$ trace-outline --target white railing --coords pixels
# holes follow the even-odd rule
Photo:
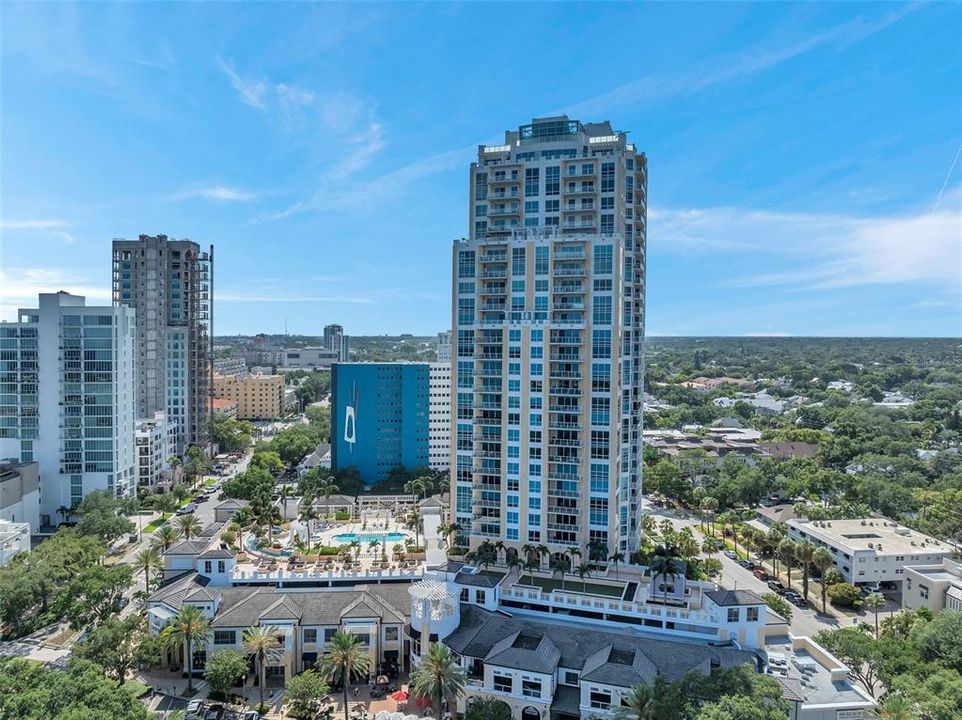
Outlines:
[[[423,576],[423,565],[412,568],[366,569],[344,570],[297,570],[277,569],[272,571],[264,570],[245,570],[235,569],[231,575],[232,581],[297,581],[334,580],[348,578],[411,578]]]
[[[545,593],[538,588],[524,587],[516,587],[501,588],[500,595],[505,599],[534,601],[554,607],[582,609],[682,622],[716,626],[720,625],[720,619],[717,615],[702,611],[669,607],[644,602],[626,601],[557,590],[551,593]]]

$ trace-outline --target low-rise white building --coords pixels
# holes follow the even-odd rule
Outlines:
[[[137,460],[138,484],[143,487],[154,488],[167,482],[170,477],[170,459],[175,453],[177,434],[177,425],[169,421],[165,412],[155,412],[153,418],[138,420],[136,424],[135,441]]]
[[[282,364],[284,368],[297,369],[325,369],[330,368],[331,364],[341,359],[337,350],[321,347],[309,347],[307,348],[295,348],[285,349],[282,354]]]
[[[31,548],[31,533],[30,524],[23,522],[12,523],[4,520],[0,520],[0,568],[16,555],[21,552],[29,552]]]
[[[955,553],[953,548],[946,543],[883,518],[815,521],[792,519],[787,522],[789,538],[796,541],[808,541],[828,548],[832,554],[833,564],[841,573],[845,581],[857,585],[869,585],[875,587],[882,582],[902,583],[907,567],[938,564]]]
[[[0,462],[0,521],[11,523],[28,523],[28,537],[31,532],[36,533],[40,531],[40,490],[39,467],[36,462],[21,463],[12,460]]]
[[[924,607],[936,613],[944,609],[962,611],[962,564],[954,560],[944,558],[940,564],[911,567],[906,567],[902,595],[902,606],[906,609],[918,609]]]

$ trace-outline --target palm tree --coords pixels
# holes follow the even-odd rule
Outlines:
[[[157,547],[147,547],[139,552],[135,558],[135,564],[138,569],[143,571],[145,579],[145,585],[148,596],[150,592],[150,576],[152,571],[155,571],[162,566],[163,562],[160,552]]]
[[[618,568],[619,564],[625,560],[625,556],[623,552],[618,551],[609,556],[609,560],[614,566],[615,571],[615,575],[616,581],[618,578]]]
[[[212,638],[212,629],[207,619],[198,607],[191,605],[183,605],[177,614],[163,630],[160,637],[167,648],[183,646],[185,650],[185,667],[187,672],[188,684],[187,690],[189,695],[193,693],[192,676],[192,651],[194,642],[205,643]]]
[[[629,693],[622,698],[622,705],[614,710],[614,720],[652,720],[654,716],[655,696],[651,686],[639,684],[633,687]]]
[[[808,540],[797,544],[795,548],[795,559],[800,563],[803,575],[803,595],[806,600],[808,599],[809,579],[811,565],[816,547]]]
[[[667,598],[668,586],[667,581],[668,577],[680,574],[681,568],[680,561],[675,550],[671,545],[659,546],[656,550],[649,567],[649,572],[656,578],[661,577],[663,581],[663,604],[667,606]]]
[[[329,500],[330,496],[337,493],[339,490],[339,486],[334,482],[335,478],[330,476],[321,483],[317,489],[320,494],[324,496],[325,500],[325,515],[330,514]]]
[[[792,562],[795,556],[795,542],[788,538],[784,538],[779,544],[777,550],[786,568],[788,580],[788,588],[791,589],[791,576]]]
[[[652,515],[646,514],[642,518],[642,529],[643,533],[647,538],[657,534],[657,525],[656,521]]]
[[[421,519],[420,514],[416,509],[412,509],[405,517],[404,521],[405,527],[415,533],[415,545],[420,546],[419,538],[419,534],[421,527]]]
[[[872,717],[878,720],[918,720],[919,717],[912,702],[900,694],[889,693],[873,712]]]
[[[589,561],[599,561],[604,562],[608,560],[609,556],[607,544],[599,540],[590,540],[587,545],[587,549]]]
[[[156,532],[154,536],[154,543],[165,552],[170,549],[173,544],[178,541],[181,535],[177,529],[168,524],[160,527]]]
[[[575,567],[575,557],[577,556],[580,561],[582,554],[579,548],[575,547],[569,547],[565,552],[569,559],[568,567],[570,571],[572,569]]]
[[[358,540],[354,540],[349,543],[348,547],[352,550],[355,556],[355,559],[358,559],[360,554],[361,548],[361,544]]]
[[[534,556],[537,552],[537,546],[528,542],[527,544],[522,545],[521,550],[525,563]]]
[[[580,563],[574,570],[574,574],[580,578],[582,582],[582,594],[586,594],[586,579],[592,575],[592,566],[588,563]]]
[[[196,536],[201,531],[201,524],[198,518],[192,513],[178,517],[176,521],[177,527],[185,540],[190,540],[192,536]]]
[[[248,655],[254,655],[258,675],[260,706],[264,706],[264,687],[266,680],[266,666],[268,661],[277,662],[281,656],[281,643],[277,637],[279,632],[278,628],[271,626],[258,626],[246,629],[243,634],[243,646]]]
[[[311,525],[312,521],[319,519],[319,515],[311,503],[308,503],[300,513],[300,519],[305,525],[307,533],[307,545],[309,549],[311,546]]]
[[[875,627],[875,636],[878,640],[879,632],[878,613],[880,608],[884,607],[886,601],[884,596],[878,592],[871,592],[864,600],[864,607],[865,607],[874,611]]]
[[[714,516],[718,506],[718,500],[710,495],[702,499],[699,506],[702,514],[703,525],[707,524],[705,519],[710,520],[709,532],[714,533]]]
[[[345,720],[349,719],[348,700],[348,687],[353,679],[366,675],[370,668],[370,657],[363,647],[359,637],[347,632],[339,631],[332,637],[327,652],[318,662],[319,670],[321,674],[330,685],[343,684],[344,716]]]
[[[56,510],[57,514],[61,516],[61,522],[66,522],[66,521],[70,514],[70,510],[66,505],[62,505]]]
[[[550,568],[552,572],[552,575],[560,573],[561,577],[561,589],[563,593],[565,590],[565,575],[569,564],[569,560],[567,556],[563,554],[559,554],[555,560],[551,561]]]
[[[830,551],[825,547],[819,547],[813,553],[812,558],[812,562],[820,572],[820,579],[822,606],[822,612],[826,613],[826,605],[827,587],[826,574],[828,569],[832,567],[833,561]]]
[[[524,570],[528,571],[529,580],[533,583],[533,571],[540,569],[540,561],[534,556],[529,555],[525,561],[523,566]]]
[[[437,719],[440,720],[449,699],[456,699],[463,691],[465,680],[464,672],[446,645],[436,643],[431,645],[411,677],[411,687],[414,695],[423,700],[428,700],[436,707]]]

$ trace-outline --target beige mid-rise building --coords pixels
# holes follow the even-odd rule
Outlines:
[[[278,418],[282,415],[284,403],[284,379],[282,375],[251,374],[243,378],[231,375],[214,375],[214,399],[225,399],[233,402],[236,407],[236,418],[247,420],[261,420]]]

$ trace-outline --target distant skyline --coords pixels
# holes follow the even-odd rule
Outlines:
[[[533,117],[564,113],[584,121],[609,120],[649,156],[648,335],[962,336],[962,54],[962,6],[956,3],[690,4],[236,4],[6,4],[2,7],[2,161],[0,175],[0,319],[13,319],[17,307],[35,305],[37,293],[64,290],[109,303],[111,238],[161,233],[216,247],[215,334],[284,333],[321,336],[323,325],[337,321],[349,335],[431,335],[450,326],[451,241],[467,234],[468,167],[480,143],[495,143]]]

